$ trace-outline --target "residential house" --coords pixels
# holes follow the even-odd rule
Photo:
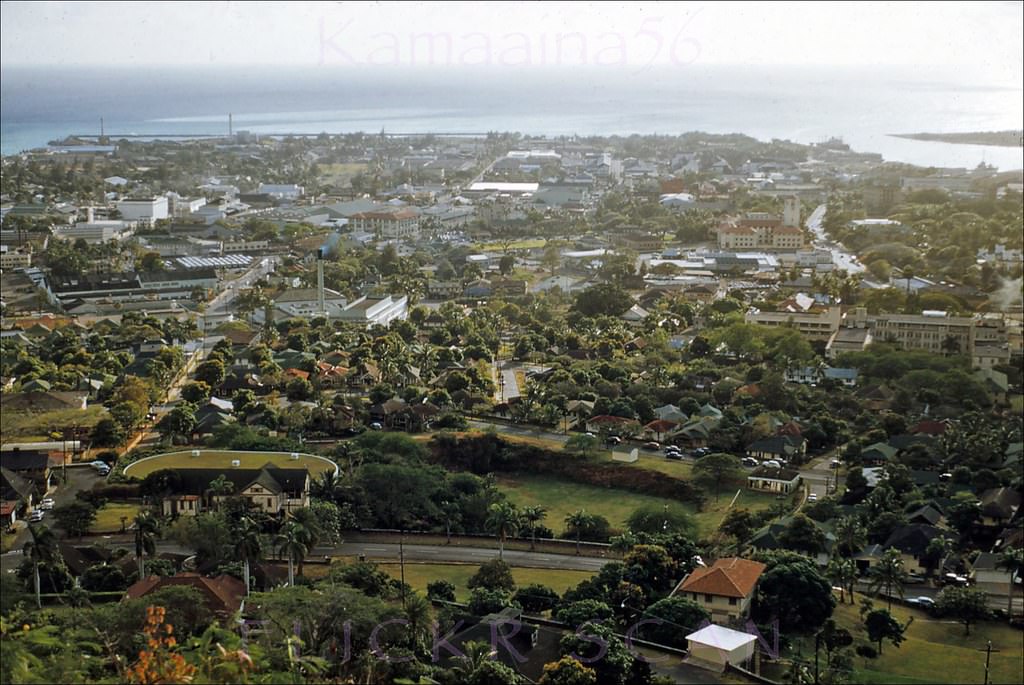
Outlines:
[[[493,658],[517,673],[521,682],[539,682],[544,674],[544,666],[560,659],[560,642],[564,634],[563,630],[524,621],[521,609],[509,607],[499,612],[482,617],[479,621],[463,628],[448,641],[457,654],[465,653],[467,643],[478,642],[494,646]],[[448,667],[458,665],[458,658],[453,656],[441,662]]]
[[[214,578],[202,576],[195,573],[179,573],[173,576],[150,576],[131,585],[126,591],[124,599],[131,600],[140,598],[167,587],[190,587],[198,591],[208,609],[221,618],[230,618],[242,610],[245,598],[245,583],[232,576],[223,574]]]
[[[756,441],[747,446],[746,451],[747,456],[753,457],[762,460],[778,460],[785,463],[798,462],[805,456],[807,441],[802,437],[790,435],[777,435]]]
[[[617,416],[605,415],[600,415],[589,418],[586,423],[586,427],[587,431],[595,433],[607,433],[619,435],[631,435],[639,432],[640,426],[636,420]]]
[[[185,468],[173,469],[175,475],[170,481],[170,491],[163,497],[162,511],[165,516],[194,516],[229,496],[210,493],[210,483],[222,476],[233,486],[231,497],[240,497],[265,513],[275,515],[306,507],[309,503],[310,474],[307,468],[281,468],[268,463],[260,468]]]
[[[861,452],[860,459],[862,464],[868,466],[883,466],[893,462],[899,450],[890,444],[878,442],[864,448]]]
[[[799,471],[784,467],[772,467],[761,465],[748,475],[747,482],[748,489],[772,492],[783,494],[788,494],[796,490],[801,485],[801,477]]]
[[[1007,524],[1013,519],[1021,505],[1022,498],[1020,492],[1015,489],[1007,487],[1002,487],[987,490],[980,495],[980,505],[979,510],[981,517],[980,523],[987,527],[996,527],[1001,528]]]
[[[0,518],[5,527],[14,523],[17,519],[19,512],[23,511],[27,512],[32,510],[34,497],[36,489],[32,482],[5,467],[0,467]]]
[[[901,526],[892,532],[885,542],[881,546],[884,551],[893,548],[899,551],[906,571],[923,575],[929,570],[925,561],[926,551],[930,542],[934,539],[943,535],[952,538],[950,534],[935,526],[917,523]]]
[[[717,559],[711,567],[699,567],[685,577],[672,592],[670,596],[680,596],[692,600],[710,613],[713,621],[718,622],[736,621],[748,615],[752,599],[755,593],[758,581],[766,568],[765,564],[736,557]]]
[[[10,447],[5,445],[0,452],[0,467],[15,474],[33,485],[37,493],[46,493],[49,488],[49,481],[52,468],[62,462],[63,456],[57,452],[51,459],[51,450],[45,447],[37,449],[16,447]]]
[[[1010,606],[1011,594],[1015,615],[1021,612],[1022,598],[1024,594],[1021,583],[1022,579],[1019,575],[999,566],[1001,555],[992,553],[981,553],[971,564],[969,577],[976,589],[984,591],[988,596],[990,609],[996,609],[1007,610]]]
[[[754,533],[747,543],[748,549],[756,551],[770,551],[788,549],[782,542],[785,532],[793,520],[793,516],[786,516],[770,523]],[[813,555],[814,560],[817,565],[822,567],[827,566],[836,542],[835,536],[820,523],[812,519],[812,523],[824,534],[824,548]]]

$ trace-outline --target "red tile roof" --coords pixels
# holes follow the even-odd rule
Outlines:
[[[675,591],[690,592],[740,598],[745,598],[753,592],[760,577],[766,568],[765,564],[736,557],[718,559],[711,567],[697,568],[682,581]]]
[[[192,573],[180,573],[170,577],[151,576],[136,582],[126,590],[125,599],[137,599],[162,588],[176,586],[186,586],[195,588],[203,597],[210,609],[216,613],[232,614],[239,610],[245,595],[245,584],[234,576],[222,575],[215,578],[211,578]]]

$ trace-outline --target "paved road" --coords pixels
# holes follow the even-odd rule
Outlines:
[[[832,456],[823,456],[811,461],[801,469],[800,474],[812,494],[816,494],[819,499],[824,498],[828,493],[827,489],[835,492],[837,472],[830,465]]]
[[[503,558],[513,567],[528,567],[596,572],[610,560],[604,558],[540,552],[505,550]],[[498,550],[458,546],[404,544],[404,556],[407,561],[432,562],[455,562],[479,564],[498,557]],[[313,548],[308,558],[327,556],[353,556],[365,555],[368,560],[379,561],[397,561],[401,554],[398,543],[352,542],[333,547],[323,546]],[[97,538],[87,538],[85,544],[89,542],[101,542],[108,546],[122,545],[128,547],[132,545],[130,535],[111,535]],[[173,542],[162,541],[156,546],[159,552],[187,554],[191,551]],[[4,570],[15,567],[21,562],[21,555],[19,551],[3,555],[0,562]]]
[[[63,473],[62,469],[56,469],[54,478],[60,484],[46,496],[53,498],[56,507],[72,502],[79,491],[90,489],[102,479],[95,470],[87,466],[73,466],[66,469],[67,477],[67,483],[60,483],[60,479]],[[18,530],[12,549],[19,550],[30,537],[25,522],[19,521]],[[43,522],[41,522],[51,528],[54,523],[50,512],[45,512]]]
[[[821,203],[809,216],[805,223],[806,228],[810,230],[815,236],[815,247],[828,250],[832,253],[832,260],[837,269],[844,270],[849,274],[853,274],[865,271],[865,267],[857,261],[856,256],[846,251],[840,243],[831,243],[822,225],[826,212],[826,205]]]

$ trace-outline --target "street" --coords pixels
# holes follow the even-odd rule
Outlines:
[[[856,256],[845,251],[840,243],[833,243],[826,234],[822,225],[826,212],[826,205],[821,203],[808,217],[805,223],[806,228],[815,235],[814,247],[831,251],[833,263],[838,270],[845,270],[849,275],[865,271],[865,267],[857,261]]]

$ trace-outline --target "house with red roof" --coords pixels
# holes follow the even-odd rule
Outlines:
[[[225,574],[214,578],[192,573],[179,573],[173,576],[150,576],[135,583],[126,590],[124,599],[129,600],[144,597],[158,590],[169,587],[193,587],[202,597],[204,602],[212,612],[222,617],[232,616],[243,608],[245,596],[245,584],[241,580]]]
[[[680,596],[691,600],[706,609],[711,615],[712,621],[719,622],[735,621],[747,616],[759,580],[766,568],[766,564],[737,557],[717,559],[713,566],[697,568],[683,579],[672,592],[671,596]]]

